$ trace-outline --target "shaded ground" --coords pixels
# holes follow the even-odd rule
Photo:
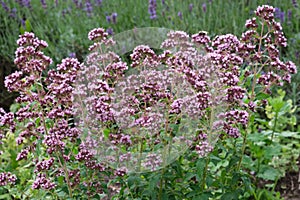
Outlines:
[[[276,185],[276,190],[280,192],[282,197],[286,200],[300,200],[300,170],[298,171],[299,172],[288,172],[285,177],[281,178],[278,182],[277,187]],[[298,162],[298,168],[300,169],[300,159],[299,157]]]
[[[17,94],[15,93],[9,93],[6,89],[4,85],[5,76],[6,76],[12,73],[15,69],[13,63],[10,63],[6,61],[2,58],[0,56],[0,107],[4,108],[8,113],[10,105],[14,102],[14,100],[17,96]]]

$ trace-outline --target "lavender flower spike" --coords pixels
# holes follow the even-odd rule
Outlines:
[[[205,14],[207,10],[207,8],[206,3],[203,3],[202,5],[202,9]]]
[[[156,5],[156,0],[149,0],[148,12],[150,15],[150,19],[155,19],[157,18],[156,11],[157,3]]]
[[[45,0],[41,0],[42,7],[45,9],[47,8],[47,5]]]
[[[117,13],[113,12],[115,13],[112,13],[112,20],[113,24],[116,24],[117,20]]]
[[[189,12],[192,12],[193,8],[193,4],[191,4],[193,3],[189,4]]]
[[[90,17],[92,13],[93,9],[93,7],[90,1],[91,0],[87,0],[85,5],[86,5],[85,11],[86,11],[88,16]]]
[[[6,3],[3,1],[1,1],[2,6],[5,11],[6,9],[6,12],[9,12],[10,10]]]
[[[178,16],[182,21],[182,14],[179,10],[178,15]]]

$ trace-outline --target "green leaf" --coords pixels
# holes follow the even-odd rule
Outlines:
[[[187,182],[191,179],[196,176],[195,173],[189,172],[185,175],[185,178],[183,182]]]
[[[213,177],[210,175],[208,175],[206,179],[207,188],[208,187],[209,187],[213,185],[214,181],[214,177]]]
[[[25,32],[25,28],[24,30],[23,26],[20,26],[20,33],[22,36]]]
[[[63,176],[59,176],[57,179],[57,180],[60,185],[64,184],[64,177]]]
[[[151,189],[152,191],[155,190],[156,187],[161,178],[160,174],[157,174],[151,178],[149,184],[150,191]]]
[[[221,200],[234,200],[238,199],[238,195],[234,192],[228,192],[224,194],[223,194],[221,198]]]
[[[256,132],[258,133],[255,133],[248,135],[248,140],[255,143],[255,142],[259,142],[263,141],[267,138],[264,134],[260,133]]]
[[[297,118],[294,114],[292,117],[291,115],[290,121],[289,119],[288,123],[293,126],[297,125]]]
[[[12,104],[10,107],[10,111],[14,113],[16,113],[20,108],[20,104],[16,103]]]
[[[209,192],[205,192],[207,193],[204,193],[200,195],[193,198],[192,200],[209,200],[209,197],[210,199],[213,195]]]
[[[256,99],[259,100],[261,100],[266,99],[270,97],[270,95],[265,93],[260,93],[256,95]]]
[[[105,129],[103,130],[104,138],[107,139],[109,138],[109,133],[111,132],[110,129]]]
[[[279,113],[282,108],[283,108],[285,104],[285,100],[284,102],[281,98],[275,98],[270,100],[270,105],[273,107],[274,111],[274,112]]]
[[[277,134],[282,137],[290,137],[299,139],[300,138],[300,134],[297,132],[285,131]]]
[[[243,166],[244,166],[248,169],[252,170],[256,169],[254,167],[254,162],[252,158],[253,157],[247,156],[249,155],[244,155],[243,158],[242,162]]]
[[[197,170],[197,174],[201,180],[202,180],[205,167],[206,163],[206,160],[204,158],[200,158],[197,162],[196,166]]]
[[[11,197],[9,193],[5,194],[0,195],[0,200],[11,200]]]
[[[257,174],[258,177],[263,179],[265,180],[269,180],[274,181],[281,175],[279,171],[276,169],[272,168],[268,166],[264,167],[265,169],[261,170],[263,171]]]
[[[66,192],[62,191],[61,191],[57,193],[57,196],[61,198],[65,198],[69,196],[68,195]]]
[[[274,145],[265,147],[265,150],[264,157],[268,159],[271,159],[276,156],[280,155],[281,149],[281,145],[278,144]]]
[[[35,123],[38,127],[39,125],[41,120],[39,116],[38,119],[37,117]]]
[[[31,24],[28,18],[25,22],[25,29],[27,32],[31,32],[32,31]]]

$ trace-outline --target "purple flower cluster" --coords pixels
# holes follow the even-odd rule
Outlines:
[[[89,40],[96,41],[105,41],[107,37],[107,34],[103,28],[96,28],[98,29],[93,29],[93,30],[89,32],[88,36]]]
[[[240,124],[244,126],[246,126],[248,123],[248,119],[249,115],[248,112],[247,112],[243,110],[232,110],[227,112],[226,111],[225,116],[226,122],[230,125],[236,124]]]
[[[1,1],[2,8],[7,12],[10,12],[10,9],[4,1]]]
[[[85,6],[84,10],[86,11],[88,17],[89,15],[89,18],[92,14],[93,10],[93,6],[90,0],[86,0],[85,2]]]
[[[117,18],[118,14],[115,12],[114,12],[110,15],[106,15],[106,20],[109,24],[110,23],[116,24],[117,22]]]
[[[17,42],[19,46],[15,53],[16,57],[14,61],[16,65],[20,70],[13,73],[5,79],[5,85],[9,91],[24,91],[36,82],[39,77],[41,72],[45,70],[52,62],[52,59],[44,55],[40,50],[44,49],[48,45],[45,41],[37,39],[33,33],[26,33],[19,38]],[[25,75],[30,74],[29,77]]]
[[[56,186],[56,184],[47,178],[46,174],[40,173],[38,173],[36,178],[33,184],[32,183],[32,188],[35,189],[41,189],[50,190],[55,188]]]
[[[193,3],[189,4],[189,12],[192,12],[193,8],[193,4],[191,4]]]
[[[123,167],[116,169],[116,170],[114,174],[117,176],[121,176],[121,177],[125,175],[128,171],[129,170],[125,167]]]
[[[101,6],[103,2],[103,0],[95,0],[96,7],[97,6]]]
[[[6,113],[4,109],[2,108],[0,108],[0,126],[3,127],[5,126],[9,127],[12,132],[14,132],[16,124],[15,125],[14,118],[14,114],[12,112]],[[0,140],[1,142],[2,137]]]
[[[292,3],[295,8],[298,8],[298,5],[297,0],[292,0]]]
[[[41,0],[40,2],[41,2],[43,8],[46,9],[47,9],[47,4],[45,0]]]
[[[47,46],[47,43],[35,37],[34,33],[26,33],[17,40],[19,47],[16,51],[16,57],[15,62],[19,70],[5,78],[5,86],[11,91],[16,91],[21,94],[15,101],[21,105],[15,114],[11,113],[6,113],[2,108],[0,111],[1,127],[8,127],[13,131],[18,130],[16,141],[23,148],[17,156],[16,160],[27,159],[29,155],[35,157],[37,147],[41,149],[40,143],[46,149],[46,155],[42,160],[36,163],[35,173],[38,173],[35,181],[32,186],[33,189],[53,189],[57,184],[50,180],[55,177],[48,176],[48,172],[57,169],[61,169],[66,178],[66,183],[72,187],[80,182],[80,173],[67,169],[63,163],[81,162],[91,170],[105,170],[101,163],[95,162],[95,158],[91,156],[81,159],[84,153],[81,149],[76,155],[64,154],[72,145],[77,143],[81,130],[76,127],[70,125],[70,119],[74,113],[73,102],[73,97],[74,86],[78,72],[83,66],[74,58],[69,58],[63,59],[61,63],[57,65],[56,70],[52,69],[48,71],[47,77],[42,77],[42,74],[52,62],[50,58],[44,55],[41,50]],[[107,34],[98,29],[94,33],[89,35],[91,39],[96,40],[100,37]],[[118,69],[119,64],[108,67],[108,72]],[[1,128],[1,137],[5,137],[4,136]],[[86,155],[93,155],[90,151]],[[119,66],[122,67],[122,62]]]
[[[275,10],[275,18],[279,19],[282,25],[283,22],[284,24],[285,18],[285,12],[283,11],[281,11],[281,9],[276,7]]]
[[[34,172],[40,172],[45,170],[49,170],[52,166],[55,160],[55,158],[51,157],[51,158],[47,160],[43,160],[37,163],[36,166],[36,170],[35,168]]]
[[[149,0],[148,11],[148,12],[150,15],[150,19],[155,19],[157,18],[156,9],[157,5],[156,0]]]
[[[9,8],[9,7],[4,1],[0,1],[1,4],[3,9],[8,13],[10,17],[15,18],[17,18],[16,11],[17,13],[17,9],[15,8],[11,8],[13,9]]]
[[[92,51],[99,50],[100,47],[101,49],[101,45],[111,46],[114,45],[115,42],[111,39],[107,39],[109,33],[102,28],[96,28],[98,29],[93,29],[93,30],[89,32],[88,36],[89,40],[95,41],[94,42],[94,44],[89,47],[89,50]],[[97,53],[96,56],[98,56]]]
[[[78,8],[82,8],[83,6],[82,1],[77,0],[73,0],[73,2],[76,6]]]
[[[201,158],[202,157],[207,156],[207,154],[211,152],[213,149],[213,147],[206,141],[201,141],[203,142],[198,142],[200,143],[195,146],[195,150]]]
[[[181,21],[183,18],[182,12],[179,11],[177,15],[178,15],[178,16]]]
[[[6,172],[1,172],[0,175],[0,186],[4,186],[10,184],[15,184],[15,183],[17,179],[15,175],[14,175],[9,172],[5,173]]]
[[[207,10],[207,6],[206,3],[203,3],[202,6],[202,10],[205,14]]]
[[[279,52],[278,47],[282,46],[285,47],[287,46],[287,40],[282,32],[282,28],[281,24],[275,21],[276,16],[282,19],[282,15],[283,15],[279,9],[275,9],[270,6],[264,5],[257,8],[255,12],[258,17],[268,25],[267,29],[272,30],[272,34],[270,31],[266,32],[264,36],[260,36],[256,30],[258,25],[255,18],[251,19],[246,22],[246,27],[250,29],[243,34],[242,38],[242,42],[239,48],[242,56],[246,58],[246,60],[253,60],[256,62],[264,62],[265,66],[271,66],[269,67],[263,67],[260,69],[266,73],[261,74],[257,80],[257,83],[263,85],[266,91],[269,91],[269,88],[273,85],[282,85],[284,81],[290,83],[291,79],[291,74],[297,73],[297,69],[294,63],[290,61],[283,63],[279,58]],[[261,38],[261,42],[255,39],[252,38]]]
[[[163,161],[161,158],[161,156],[156,154],[148,154],[146,157],[145,161],[142,163],[143,167],[144,167],[151,170],[152,171],[158,170],[156,169],[159,167],[160,167]]]
[[[260,6],[256,9],[255,14],[259,17],[265,20],[267,23],[273,21],[274,17],[275,8],[271,7],[273,6],[265,5],[261,5],[263,6]]]
[[[25,6],[23,7],[31,8],[31,0],[15,0],[20,6]]]
[[[36,177],[32,189],[55,189],[57,176],[63,176],[69,190],[85,187],[96,186],[100,188],[100,183],[93,178],[84,177],[78,167],[85,167],[88,174],[98,175],[104,171],[113,175],[123,177],[132,169],[144,169],[154,171],[173,158],[171,154],[164,155],[161,146],[168,147],[175,143],[172,153],[177,154],[189,147],[200,156],[204,156],[213,150],[213,141],[221,135],[236,138],[241,135],[241,129],[246,128],[249,120],[249,114],[260,102],[255,100],[255,92],[260,88],[269,92],[272,85],[282,85],[283,81],[291,82],[291,74],[298,73],[294,63],[290,61],[284,62],[279,59],[279,46],[286,46],[286,39],[283,34],[281,25],[274,20],[275,9],[270,6],[260,6],[256,11],[257,18],[252,18],[246,22],[247,31],[239,38],[231,34],[221,35],[211,39],[206,32],[202,31],[191,36],[182,31],[171,31],[161,46],[164,52],[158,56],[149,46],[143,45],[135,47],[130,57],[132,62],[130,67],[115,53],[109,50],[115,43],[102,28],[93,29],[87,36],[94,43],[85,63],[80,63],[76,58],[67,58],[44,75],[52,60],[43,54],[42,49],[47,48],[47,43],[35,37],[34,33],[26,33],[17,40],[19,46],[16,52],[15,64],[19,70],[5,78],[5,85],[9,91],[19,91],[20,95],[15,101],[20,105],[15,113],[7,113],[0,108],[0,140],[6,136],[4,132],[10,129],[16,136],[16,142],[22,148],[17,157],[17,161],[34,156],[36,163],[35,173]],[[10,173],[0,173],[0,186],[16,182],[16,177]],[[149,1],[149,9],[152,19],[156,18],[156,1]],[[243,73],[244,79],[251,78],[251,87],[246,88],[240,78]],[[257,31],[259,25],[268,26],[262,34]],[[37,148],[46,149],[43,156],[37,154]],[[134,152],[138,152],[146,150],[137,156]],[[108,47],[109,51],[104,51],[103,47]],[[193,131],[186,130],[186,125]],[[47,173],[54,170],[57,173]],[[258,83],[261,87],[255,88]],[[97,160],[97,156],[103,159]],[[108,168],[113,166],[115,170]]]
[[[157,57],[153,50],[148,46],[141,45],[137,47],[133,50],[133,52],[130,56],[132,60],[132,62],[131,67],[135,67],[140,65],[150,67],[154,67],[158,64],[157,59]]]

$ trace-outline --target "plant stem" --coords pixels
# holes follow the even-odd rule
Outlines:
[[[202,182],[201,186],[201,190],[204,191],[205,187],[206,180],[208,168],[208,166],[210,159],[211,158],[207,157],[206,162],[206,163],[203,174]]]
[[[142,160],[143,146],[143,137],[140,142],[140,149],[139,153],[138,166],[138,172],[141,172],[141,167],[142,163],[140,162],[142,162],[141,158]]]
[[[70,182],[69,176],[67,168],[64,161],[63,163],[62,163],[58,154],[57,149],[55,152],[58,159],[59,163],[63,169],[65,173],[65,177],[66,179],[67,185],[69,192],[71,198],[73,198],[71,185]]]
[[[162,196],[163,186],[163,178],[164,172],[164,168],[163,166],[162,171],[160,183],[159,191],[158,200],[162,200]]]
[[[247,131],[246,129],[245,134],[243,138],[242,153],[237,167],[237,171],[241,170],[240,169],[243,158],[245,151],[246,147],[247,135]]]
[[[274,126],[272,131],[271,140],[273,143],[273,139],[276,128],[277,124],[278,116],[278,112],[276,112]]]
[[[163,156],[162,154],[163,161],[161,178],[160,183],[159,193],[158,200],[161,200],[162,199],[163,183],[163,176],[165,171],[166,161],[166,151],[167,151],[165,147],[163,150]],[[168,121],[169,123],[168,117],[169,119],[169,115],[167,115],[166,118],[165,129],[165,133],[167,137],[168,135],[168,129],[169,125]],[[168,146],[171,144],[167,143],[168,148],[171,148]],[[168,110],[170,110],[170,107],[168,107]],[[169,150],[169,156],[170,154],[170,149]]]
[[[250,100],[253,101],[255,97],[255,90],[257,78],[258,70],[259,72],[258,65],[260,63],[256,62],[255,65],[253,73],[253,80],[252,84]],[[246,130],[243,138],[243,142],[241,156],[237,167],[237,171],[239,171],[241,166],[242,160],[245,152],[247,139],[247,130]],[[262,28],[259,41],[258,51],[262,50],[261,49],[263,36],[264,28],[264,24],[262,24]],[[260,54],[262,53],[260,52],[259,52]]]

